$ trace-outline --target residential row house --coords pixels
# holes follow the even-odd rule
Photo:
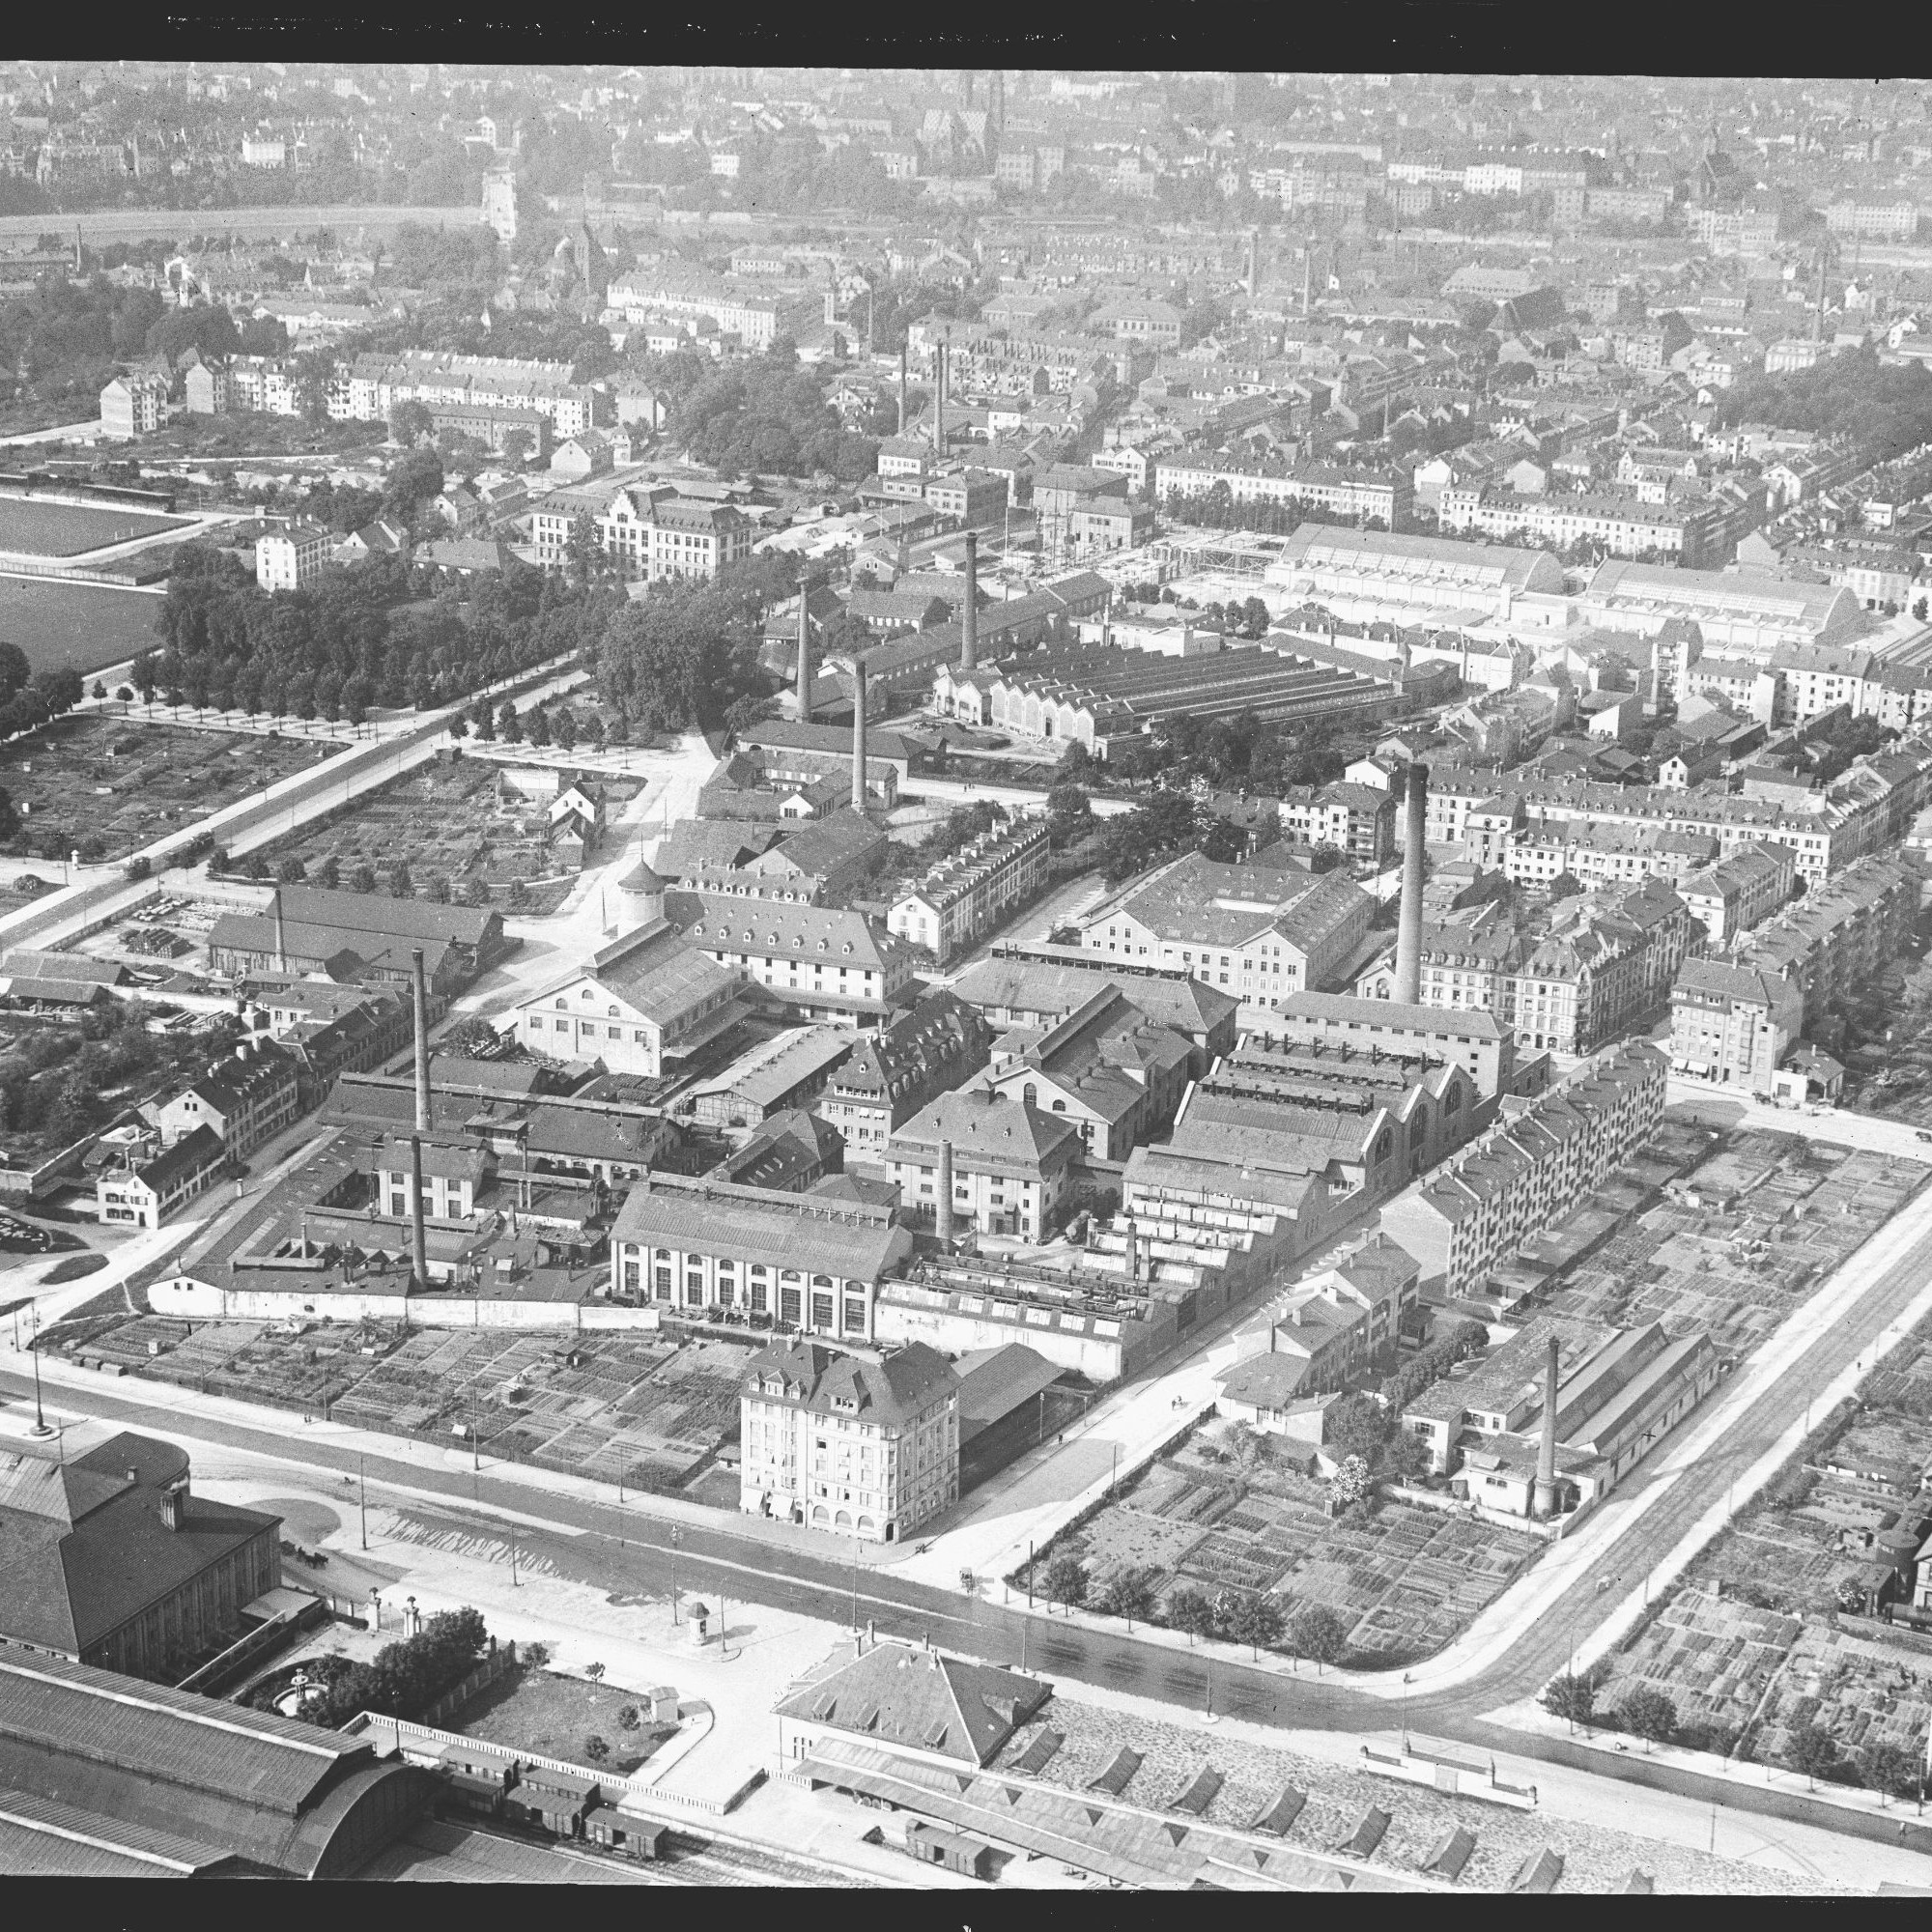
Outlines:
[[[1492,1271],[1513,1259],[1526,1240],[1561,1220],[1650,1139],[1662,1117],[1669,1059],[1648,1044],[1626,1042],[1599,1056],[1570,1078],[1526,1103],[1506,1102],[1498,1122],[1435,1171],[1396,1197],[1381,1211],[1381,1230],[1417,1260],[1423,1293],[1454,1300],[1482,1293]]]
[[[1049,831],[1043,816],[1021,816],[997,826],[938,862],[893,902],[887,919],[890,931],[929,953],[942,965],[1004,920],[1013,908],[1027,904],[1044,891],[1050,879],[1051,856]]]

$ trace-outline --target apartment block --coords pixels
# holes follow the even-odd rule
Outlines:
[[[1418,1261],[1424,1293],[1451,1299],[1482,1293],[1491,1271],[1513,1257],[1525,1239],[1565,1216],[1650,1138],[1663,1113],[1668,1060],[1646,1043],[1627,1043],[1612,1049],[1532,1101],[1506,1103],[1497,1124],[1382,1208],[1381,1229]]]
[[[915,886],[895,901],[888,916],[888,930],[927,951],[941,965],[1001,921],[1012,907],[1025,904],[1044,890],[1050,879],[1050,838],[1044,818],[1028,816],[1001,824],[934,865]]]

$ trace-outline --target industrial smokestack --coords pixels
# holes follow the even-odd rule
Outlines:
[[[423,1203],[423,1175],[421,1135],[412,1132],[411,1145],[412,1191],[412,1289],[419,1293],[427,1288],[426,1235]]]
[[[899,381],[899,411],[898,433],[903,439],[908,433],[907,406],[908,386],[908,345],[902,342]]]
[[[933,440],[936,461],[944,456],[944,412],[948,373],[948,344],[943,342],[937,346],[934,401],[934,418]]]
[[[942,1244],[950,1244],[953,1236],[953,1149],[950,1140],[944,1139],[940,1142],[935,1208],[935,1234]]]
[[[796,689],[796,712],[800,723],[809,723],[811,717],[814,675],[810,626],[809,594],[809,581],[801,574],[799,589],[800,603],[797,643]]]
[[[855,674],[851,789],[851,803],[853,810],[864,813],[867,801],[867,670],[863,655],[854,652]]]
[[[1406,768],[1406,825],[1396,959],[1394,998],[1397,1003],[1418,1006],[1421,1002],[1422,900],[1425,852],[1427,769],[1421,762],[1410,762]]]
[[[966,533],[965,577],[965,595],[962,615],[962,636],[960,667],[963,670],[971,670],[977,668],[977,547],[978,541],[977,532],[970,530]]]
[[[1556,1513],[1557,1500],[1555,1462],[1559,1375],[1559,1342],[1553,1332],[1548,1338],[1546,1376],[1546,1390],[1537,1472],[1532,1502],[1532,1514],[1536,1519],[1547,1520]]]
[[[414,1031],[415,1128],[418,1133],[429,1131],[432,1124],[431,1112],[429,1058],[427,1036],[427,1007],[424,952],[420,948],[412,950],[412,974]]]
[[[286,948],[282,891],[277,887],[273,900],[276,969],[279,974],[287,975],[288,970],[288,957]]]

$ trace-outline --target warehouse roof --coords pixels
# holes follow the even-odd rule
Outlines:
[[[189,1495],[185,1497],[180,1528],[171,1530],[161,1521],[160,1491],[188,1475],[188,1457],[178,1446],[150,1437],[122,1432],[67,1463],[20,1451],[0,1451],[0,1635],[82,1653],[157,1600],[172,1593],[231,1551],[278,1524],[276,1517]]]

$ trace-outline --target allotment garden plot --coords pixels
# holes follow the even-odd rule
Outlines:
[[[84,860],[115,860],[313,764],[332,748],[308,741],[147,724],[87,715],[58,721],[0,751],[0,781],[21,817],[12,849],[63,858],[78,848]]]
[[[350,888],[366,869],[363,885],[393,892],[401,869],[413,895],[447,888],[454,899],[468,903],[515,902],[515,909],[542,917],[560,907],[580,874],[580,864],[553,838],[547,811],[541,805],[506,797],[496,762],[479,757],[431,763],[389,784],[374,789],[327,819],[262,852],[271,871],[294,857],[313,881],[332,860],[340,885]],[[601,780],[612,812],[638,788],[638,781]]]
[[[1625,1184],[1607,1238],[1547,1279],[1539,1296],[1552,1312],[1632,1326],[1658,1321],[1672,1334],[1706,1332],[1724,1350],[1738,1353],[1761,1342],[1901,1208],[1924,1181],[1928,1171],[1920,1162],[1810,1141],[1796,1134],[1752,1130],[1730,1135],[1668,1180],[1662,1197],[1634,1180]],[[1652,1151],[1665,1159],[1672,1136],[1690,1137],[1693,1156],[1699,1130],[1667,1122]]]
[[[1151,1466],[1123,1496],[1054,1548],[1082,1559],[1095,1582],[1121,1567],[1157,1570],[1160,1594],[1190,1585],[1211,1595],[1272,1596],[1287,1616],[1309,1603],[1330,1606],[1348,1628],[1348,1660],[1360,1665],[1394,1664],[1428,1656],[1445,1646],[1496,1597],[1541,1547],[1540,1539],[1453,1512],[1392,1499],[1338,1519],[1327,1515],[1328,1484],[1303,1472],[1272,1440],[1256,1438],[1245,1467],[1235,1459],[1234,1445],[1243,1433],[1235,1425],[1210,1422]]]
[[[1613,1709],[1633,1687],[1645,1684],[1670,1697],[1686,1738],[1757,1761],[1789,1763],[1792,1732],[1806,1724],[1821,1724],[1850,1760],[1885,1743],[1922,1758],[1932,1715],[1932,1613],[1914,1605],[1913,1576],[1925,1565],[1912,1556],[1931,1508],[1922,1480],[1932,1462],[1932,1321],[1922,1325],[1861,1387],[1857,1401],[1822,1417],[1791,1464],[1693,1562],[1683,1583],[1614,1658],[1596,1705]]]
[[[380,1323],[187,1322],[150,1314],[86,1336],[71,1351],[82,1362],[219,1394],[404,1435],[576,1474],[644,1490],[674,1491],[706,1469],[738,1431],[738,1400],[747,1350],[725,1343],[602,1333],[416,1330],[406,1338]]]

